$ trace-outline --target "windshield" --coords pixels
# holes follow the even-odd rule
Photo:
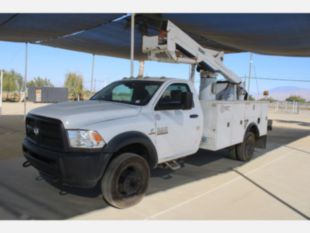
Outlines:
[[[114,82],[105,87],[94,95],[90,100],[101,100],[105,101],[118,102],[135,105],[146,105],[150,100],[160,86],[162,82],[158,81],[154,81],[132,80],[124,80],[120,81]]]

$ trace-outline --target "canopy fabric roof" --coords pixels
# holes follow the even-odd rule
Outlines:
[[[164,19],[169,19],[197,40],[202,46],[228,52],[252,51],[258,53],[277,55],[298,56],[310,56],[310,14],[193,14],[136,14],[135,35],[135,59],[146,59],[142,51],[142,35],[153,35],[158,32],[160,23]],[[129,58],[130,44],[130,17],[125,14],[102,14],[0,14],[0,41],[28,42],[96,54],[125,58]]]
[[[245,51],[251,51],[259,53],[294,56],[310,56],[310,14],[193,14],[168,14],[167,17],[177,25],[179,25],[188,32],[196,35],[199,37],[206,38],[217,43],[220,49],[223,45],[232,48],[232,51],[240,50]]]
[[[110,22],[114,19],[124,14],[0,14],[0,40],[19,42],[33,42],[54,39],[74,33],[87,29],[96,27]]]
[[[87,52],[94,54],[106,55],[125,58],[129,58],[130,50],[130,23],[123,20],[95,28],[72,36],[64,37],[55,40],[51,40],[43,43],[43,44],[51,46]],[[136,26],[135,35],[135,58],[144,59],[147,57],[141,52],[142,45],[142,34],[138,26]],[[155,35],[156,31],[157,30],[151,29],[147,32],[150,34]]]

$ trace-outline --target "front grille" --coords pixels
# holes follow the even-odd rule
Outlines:
[[[26,119],[26,135],[28,139],[30,139],[33,143],[37,144],[42,147],[53,148],[51,149],[58,150],[64,150],[63,129],[62,122],[58,120],[39,116],[33,115],[28,115]]]

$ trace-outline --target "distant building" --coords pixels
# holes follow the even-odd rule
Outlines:
[[[68,90],[67,88],[57,87],[29,87],[28,90],[28,100],[33,102],[42,103],[54,103],[66,101],[68,100]]]

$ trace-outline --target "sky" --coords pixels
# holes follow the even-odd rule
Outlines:
[[[55,86],[63,86],[66,73],[71,72],[75,72],[82,75],[84,79],[84,84],[86,88],[90,88],[91,71],[92,55],[85,53],[38,45],[29,44],[28,49],[28,81],[38,76],[50,79]],[[272,56],[253,54],[253,69],[250,92],[254,96],[260,95],[265,90],[269,90],[281,86],[293,86],[303,88],[310,88],[310,57],[292,57]],[[130,72],[130,60],[117,58],[95,55],[95,62],[94,77],[96,90],[100,89],[110,82],[129,76]],[[4,42],[0,42],[0,69],[10,70],[12,69],[24,75],[25,63],[25,43]],[[189,76],[189,65],[183,64],[172,64],[146,61],[144,71],[145,76],[161,77],[161,76],[187,79]],[[249,53],[225,54],[224,61],[225,65],[241,77],[247,76],[249,72]],[[281,79],[290,79],[309,80],[309,82],[296,82],[260,80],[254,78],[259,77]],[[138,62],[135,62],[135,75],[138,75]],[[196,72],[196,81],[199,82],[199,74]]]

